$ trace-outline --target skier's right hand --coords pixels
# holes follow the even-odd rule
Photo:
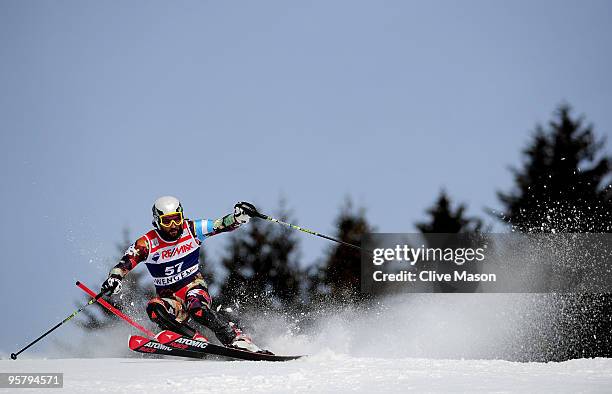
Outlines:
[[[105,281],[102,285],[101,290],[101,292],[107,293],[108,291],[112,295],[120,293],[122,286],[122,278],[117,275],[110,275]]]

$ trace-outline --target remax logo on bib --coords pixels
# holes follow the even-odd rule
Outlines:
[[[169,259],[180,254],[182,254],[189,251],[193,249],[194,245],[193,242],[188,243],[190,244],[185,244],[174,248],[170,250],[164,250],[161,254],[162,259]]]

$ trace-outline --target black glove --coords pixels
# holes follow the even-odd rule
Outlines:
[[[110,292],[111,296],[112,295],[120,293],[122,286],[122,278],[117,275],[110,275],[105,281],[102,285],[101,290],[102,292],[106,293]]]
[[[237,222],[241,224],[247,223],[251,217],[257,217],[261,216],[253,204],[246,202],[238,202],[234,207],[234,217]]]

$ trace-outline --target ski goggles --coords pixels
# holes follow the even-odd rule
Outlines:
[[[183,217],[183,213],[181,212],[172,212],[170,213],[164,214],[160,216],[159,217],[159,222],[161,226],[166,227],[170,227],[173,225],[180,225],[182,224],[184,219]]]

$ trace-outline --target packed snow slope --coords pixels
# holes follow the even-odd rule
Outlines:
[[[353,357],[324,352],[305,359],[279,363],[235,361],[198,361],[174,359],[128,359],[112,358],[94,359],[0,360],[0,372],[64,372],[64,388],[57,392],[76,393],[102,392],[123,393],[217,393],[264,392],[271,393],[310,392],[409,392],[536,392],[540,393],[609,392],[612,385],[612,359],[583,359],[557,363],[520,363],[503,361],[463,360],[397,359]],[[1,388],[0,392],[10,392]]]
[[[424,294],[389,299],[366,308],[332,306],[313,315],[277,315],[261,313],[254,320],[249,330],[258,344],[280,355],[309,354],[303,359],[281,363],[213,360],[157,359],[131,352],[127,345],[128,336],[137,332],[119,319],[115,327],[105,330],[84,332],[81,339],[65,330],[59,331],[48,342],[58,342],[55,348],[35,347],[20,355],[18,360],[7,360],[8,355],[24,344],[0,344],[0,372],[64,372],[64,388],[61,392],[203,393],[264,392],[408,392],[612,392],[612,359],[579,359],[562,362],[513,362],[504,360],[540,360],[548,343],[544,341],[563,305],[556,305],[554,297],[539,295],[493,294]],[[140,316],[140,322],[152,328],[146,316]],[[136,307],[132,314],[138,316]]]

